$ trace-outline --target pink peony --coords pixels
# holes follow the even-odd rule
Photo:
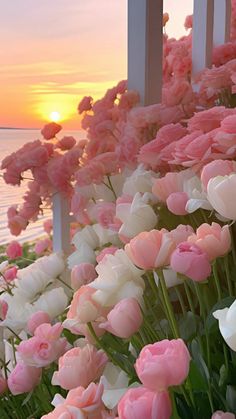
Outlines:
[[[118,409],[119,419],[170,419],[172,411],[171,402],[168,394],[166,391],[158,392],[154,392],[144,387],[140,387],[134,388],[128,390],[118,403]]]
[[[39,325],[34,332],[34,336],[33,337],[21,342],[17,348],[17,352],[18,352],[21,358],[27,365],[31,366],[42,367],[46,366],[50,364],[56,360],[66,351],[67,347],[67,342],[66,338],[59,338],[63,328],[59,322],[52,326],[48,323],[44,323]]]
[[[135,368],[138,376],[144,386],[153,391],[162,391],[172,386],[181,385],[188,376],[190,361],[190,355],[187,347],[182,339],[176,339],[170,340],[166,339],[159,342],[147,345],[142,349],[136,361]]]
[[[75,138],[72,136],[66,136],[57,142],[57,147],[64,151],[73,148],[75,146],[76,142]]]
[[[59,360],[59,370],[54,373],[52,379],[52,385],[58,385],[67,390],[70,390],[79,386],[85,387],[86,388],[92,381],[96,381],[101,375],[108,360],[106,355],[102,350],[97,351],[93,345],[88,344],[82,348],[77,347],[70,350],[65,353]]]
[[[54,138],[59,131],[61,131],[62,128],[61,125],[58,124],[54,122],[49,122],[51,123],[46,124],[41,131],[41,133],[45,140],[49,140]]]
[[[91,110],[92,106],[91,101],[92,103],[92,97],[90,96],[85,96],[80,102],[78,106],[78,113],[80,114],[87,111]]]
[[[202,250],[197,246],[189,242],[183,242],[178,245],[176,249],[172,254],[170,262],[170,265],[173,270],[177,272],[185,275],[193,280],[198,282],[206,279],[210,275],[211,271],[211,267],[207,253]]]
[[[7,246],[6,251],[7,256],[11,259],[14,259],[22,256],[22,247],[19,242],[15,241],[13,241]]]

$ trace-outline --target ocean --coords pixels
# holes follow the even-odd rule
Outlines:
[[[19,204],[24,200],[22,198],[24,193],[27,189],[27,180],[24,181],[21,186],[15,186],[7,185],[1,175],[0,180],[0,245],[5,244],[12,240],[17,240],[22,243],[29,241],[33,241],[45,234],[42,226],[44,221],[52,216],[50,210],[44,210],[44,214],[40,216],[36,222],[30,223],[25,231],[21,233],[21,235],[17,237],[11,235],[7,225],[7,210],[10,205]],[[0,162],[8,155],[17,150],[27,142],[39,139],[41,139],[40,130],[30,130],[8,129],[0,129]],[[65,135],[70,135],[79,140],[85,136],[83,131],[63,131],[57,136],[61,138]]]

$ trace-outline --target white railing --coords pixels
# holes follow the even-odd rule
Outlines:
[[[128,0],[128,88],[139,91],[142,105],[149,105],[161,102],[162,80],[163,31],[162,19],[163,17],[163,0]],[[205,68],[211,66],[213,45],[216,46],[229,41],[230,29],[231,0],[194,0],[193,32],[192,51],[192,74],[193,76]],[[58,193],[53,196],[53,245],[54,251],[63,251],[67,254],[70,250],[70,220],[68,202],[61,194]]]

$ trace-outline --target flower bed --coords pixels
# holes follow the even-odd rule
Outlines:
[[[71,226],[72,251],[69,256],[51,253],[51,221],[44,224],[47,237],[36,244],[34,250],[22,249],[17,242],[10,243],[3,258],[9,260],[10,266],[2,260],[1,268],[0,329],[1,338],[0,353],[0,410],[1,418],[19,418],[140,419],[197,418],[232,419],[236,410],[236,327],[235,323],[236,269],[235,225],[236,215],[236,112],[235,108],[236,58],[235,5],[233,1],[232,42],[214,49],[214,66],[198,76],[199,92],[193,92],[190,81],[191,67],[191,33],[178,41],[164,37],[164,72],[163,103],[145,107],[138,107],[138,92],[128,91],[124,80],[110,90],[96,103],[91,97],[85,97],[78,106],[87,139],[78,142],[72,137],[56,137],[62,128],[53,122],[42,129],[43,139],[28,143],[3,161],[4,178],[7,184],[19,185],[26,170],[31,170],[32,180],[22,206],[8,208],[9,229],[16,236],[36,219],[43,206],[50,204],[53,194],[58,190],[70,202],[75,221]],[[192,25],[189,17],[185,25]]]

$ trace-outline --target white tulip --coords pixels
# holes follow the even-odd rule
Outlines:
[[[25,299],[29,302],[35,299],[36,294],[43,292],[46,286],[47,286],[55,280],[47,275],[42,271],[38,269],[33,264],[18,271],[17,274],[17,278],[15,281],[16,288],[13,289],[13,295],[19,295]]]
[[[167,288],[171,288],[172,287],[183,283],[183,279],[182,281],[177,275],[177,273],[170,268],[166,269],[163,269],[163,272],[164,278]],[[155,271],[154,273],[154,277],[157,287],[159,283],[159,278],[157,273]]]
[[[81,240],[79,244],[77,242],[77,250],[70,255],[67,260],[69,269],[72,269],[75,265],[79,265],[81,263],[88,263],[95,264],[96,262],[96,256],[94,251],[90,245],[86,242]]]
[[[207,190],[208,199],[213,208],[222,216],[228,219],[232,220],[236,220],[236,173],[224,176],[218,176],[209,180]]]
[[[99,244],[99,239],[95,231],[94,230],[93,226],[88,225],[74,235],[72,242],[78,250],[80,248],[81,242],[86,243],[87,243],[90,248],[93,249],[97,248]]]
[[[106,366],[104,370],[103,374],[100,380],[104,387],[104,391],[102,396],[102,400],[105,405],[108,409],[112,409],[116,407],[119,401],[124,394],[127,390],[129,382],[129,377],[124,371],[117,367],[113,364],[109,362]]]
[[[119,246],[121,245],[121,241],[119,240],[117,232],[113,231],[113,230],[102,227],[100,224],[94,224],[93,227],[99,239],[99,247],[101,247],[108,243],[110,243],[115,246]]]
[[[116,217],[120,219],[123,223],[118,233],[128,238],[132,238],[143,231],[149,231],[153,229],[156,225],[158,220],[157,216],[151,206],[145,202],[145,198],[140,193],[136,193],[131,204],[127,203],[122,204],[118,204],[116,210]]]
[[[65,268],[65,262],[63,256],[63,254],[59,253],[52,253],[51,255],[42,257],[36,260],[36,261],[33,265],[44,272],[49,276],[52,278],[55,278],[63,272]]]
[[[89,285],[97,290],[93,295],[93,299],[103,306],[113,306],[124,298],[132,297],[137,299],[141,304],[144,287],[144,282],[141,276],[144,272],[134,266],[124,251],[125,250],[120,249],[113,255],[108,255],[97,265],[96,270],[99,276]]]
[[[68,305],[68,298],[63,289],[63,288],[59,287],[46,292],[38,298],[38,300],[34,303],[33,308],[35,312],[38,311],[44,311],[48,313],[52,320],[53,319],[62,314],[65,310]]]
[[[214,312],[213,315],[219,322],[219,328],[222,336],[227,344],[232,350],[236,351],[236,299],[233,304],[228,308],[221,309]]]
[[[150,170],[145,170],[144,165],[139,165],[137,168],[126,180],[123,187],[123,194],[127,194],[133,196],[138,192],[144,193],[147,192],[152,192],[152,179],[158,177],[158,175],[152,171]]]

